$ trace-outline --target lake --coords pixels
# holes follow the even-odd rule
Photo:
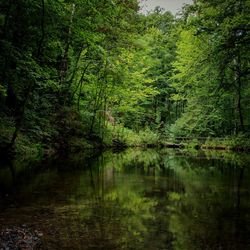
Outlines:
[[[209,249],[250,249],[250,156],[245,154],[236,154],[225,152],[196,151],[192,152],[166,149],[160,150],[132,148],[122,152],[105,152],[97,156],[86,158],[79,156],[71,156],[66,159],[48,159],[38,163],[16,161],[11,163],[2,163],[0,171],[0,230],[13,227],[27,228],[33,231],[39,232],[42,243],[36,248],[41,249],[148,249],[178,249],[182,250]]]

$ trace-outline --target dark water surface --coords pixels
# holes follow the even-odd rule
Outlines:
[[[42,236],[42,249],[159,249],[178,249],[182,250],[209,249],[250,249],[250,161],[248,155],[223,153],[195,152],[193,154],[181,151],[161,150],[163,151],[130,149],[121,153],[105,152],[100,156],[88,161],[74,158],[66,160],[53,160],[39,164],[21,163],[17,162],[10,166],[1,166],[0,171],[0,230],[13,226],[26,227],[30,229],[39,231]]]

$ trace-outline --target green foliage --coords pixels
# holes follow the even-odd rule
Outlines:
[[[165,12],[159,8],[145,16],[136,12],[140,9],[136,0],[91,1],[83,0],[41,1],[34,3],[29,0],[1,2],[0,19],[0,127],[1,132],[0,141],[2,147],[13,147],[20,134],[47,150],[53,148],[64,151],[78,151],[82,148],[89,148],[91,143],[95,146],[111,146],[115,142],[119,145],[147,145],[159,143],[159,136],[199,136],[206,137],[225,136],[242,134],[247,135],[250,129],[249,110],[250,87],[249,76],[249,1],[207,1],[199,0],[184,8],[180,17],[176,18],[169,12]]]
[[[142,130],[139,132],[139,136],[143,145],[149,146],[150,145],[157,145],[159,141],[159,137],[156,133],[152,131],[148,128],[144,129],[146,130]]]
[[[18,159],[23,160],[27,159],[32,160],[37,160],[41,159],[44,153],[44,150],[41,143],[37,143],[33,141],[25,135],[20,133],[16,141],[15,148],[16,146],[16,151]]]
[[[0,139],[1,147],[5,147],[9,142],[14,131],[14,123],[13,119],[2,114],[1,114],[0,131]]]
[[[235,134],[249,130],[249,118],[248,120],[249,106],[247,103],[250,84],[249,84],[248,60],[249,62],[249,44],[245,41],[249,36],[246,20],[249,15],[249,5],[248,1],[239,3],[236,1],[226,2],[228,1],[197,1],[192,8],[187,8],[185,14],[187,18],[180,28],[180,32],[179,39],[177,43],[177,59],[174,63],[175,74],[172,76],[173,82],[172,86],[177,90],[172,96],[172,100],[186,103],[182,115],[171,128],[172,132],[176,134],[207,136],[211,136]]]
[[[230,150],[240,151],[249,150],[250,146],[250,141],[244,134],[240,134],[236,136],[230,136],[223,138],[212,138],[208,137],[203,146],[203,147],[218,148],[225,148]]]
[[[126,146],[133,147],[140,147],[157,146],[159,142],[159,135],[157,134],[153,131],[148,128],[142,129],[138,132],[136,132],[123,126],[124,125],[118,125],[114,126],[108,125],[104,134],[104,139],[103,137],[104,145],[109,146],[128,147]]]

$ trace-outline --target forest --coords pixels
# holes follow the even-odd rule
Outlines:
[[[103,249],[112,250],[121,249],[216,250],[230,250],[250,249],[250,48],[250,0],[193,0],[193,4],[185,4],[176,15],[159,7],[147,13],[142,11],[142,0],[0,0],[0,249],[47,250],[80,249],[84,250]],[[178,0],[165,1],[172,4]]]
[[[184,6],[181,12],[175,15],[158,7],[147,15],[141,14],[138,0],[0,0],[0,149],[22,154],[52,154],[56,152],[73,152],[93,148],[150,145],[156,145],[172,138],[207,138],[211,141],[215,138],[223,138],[229,142],[243,145],[250,145],[248,139],[250,132],[250,0],[197,0],[192,4]]]

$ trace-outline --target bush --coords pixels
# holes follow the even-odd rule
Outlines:
[[[236,136],[234,136],[226,137],[222,139],[220,138],[210,138],[208,137],[205,143],[205,146],[208,147],[224,147],[228,149],[234,149],[241,148],[246,149],[250,148],[250,141],[244,134],[240,134]]]
[[[120,146],[124,147],[129,146],[144,146],[157,145],[159,141],[159,136],[148,128],[144,130],[142,130],[137,133],[130,129],[126,128],[121,125],[113,126],[109,125],[107,126],[107,130],[105,133],[104,140],[104,144],[108,146]]]
[[[145,145],[157,145],[159,141],[159,135],[155,133],[148,128],[147,128],[144,130],[139,132],[139,137],[141,141],[142,144]]]
[[[15,146],[16,152],[18,156],[19,159],[39,159],[42,157],[43,153],[43,147],[41,143],[35,143],[27,136],[23,134],[19,133],[19,134],[16,140]]]

